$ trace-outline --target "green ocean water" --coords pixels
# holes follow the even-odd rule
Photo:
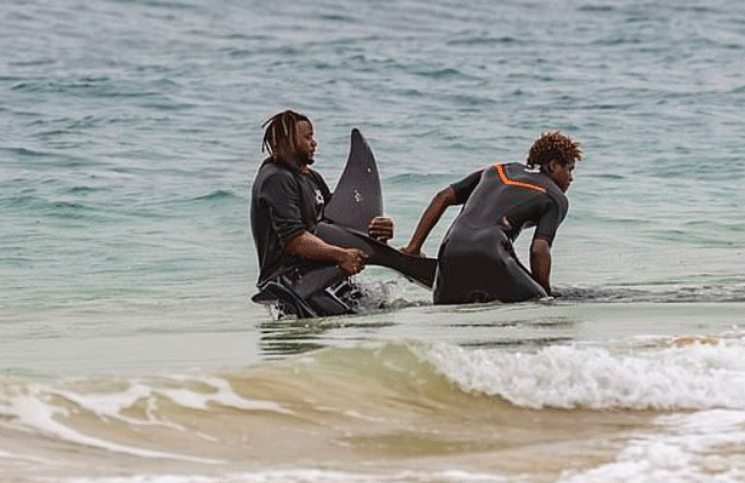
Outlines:
[[[741,481],[745,380],[742,327],[745,295],[745,170],[742,113],[745,107],[745,6],[733,1],[418,1],[267,2],[260,0],[104,1],[10,0],[0,2],[0,469],[11,481],[142,482],[492,482]],[[316,165],[333,188],[347,158],[350,130],[361,129],[379,164],[386,214],[395,220],[394,246],[404,245],[432,196],[441,188],[494,161],[520,162],[539,133],[557,128],[582,142],[585,153],[569,192],[570,210],[554,243],[552,279],[560,298],[515,306],[433,307],[427,291],[382,268],[370,267],[357,278],[374,303],[359,316],[308,321],[281,321],[251,301],[259,269],[247,218],[251,184],[261,159],[262,121],[285,107],[301,111],[313,120],[319,146]],[[454,210],[434,230],[423,251],[434,256]],[[518,255],[526,257],[529,231],[517,241]]]

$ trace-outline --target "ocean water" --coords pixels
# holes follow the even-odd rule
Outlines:
[[[0,482],[115,483],[508,483],[745,482],[745,188],[745,4],[736,1],[544,0],[526,1],[392,0],[271,2],[263,0],[2,0],[0,25]],[[429,292],[384,269],[371,266],[356,278],[368,293],[369,306],[360,316],[285,321],[250,300],[259,270],[247,219],[251,184],[261,159],[262,121],[285,107],[310,115],[320,144],[316,164],[333,188],[346,160],[352,127],[366,135],[379,163],[387,214],[395,220],[394,246],[403,246],[436,191],[493,161],[523,161],[533,140],[544,130],[559,129],[581,141],[587,158],[577,166],[568,215],[554,244],[552,281],[560,297],[517,305],[432,306]],[[424,251],[432,256],[456,211],[451,209],[430,236]],[[530,232],[517,242],[518,253],[525,258]]]

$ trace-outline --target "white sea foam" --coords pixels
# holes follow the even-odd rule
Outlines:
[[[84,434],[57,421],[56,416],[68,414],[66,410],[51,405],[39,398],[26,396],[20,396],[12,400],[10,406],[18,420],[15,423],[40,431],[45,434],[50,434],[67,441],[83,445],[105,449],[114,452],[123,453],[146,458],[157,458],[183,460],[210,464],[221,463],[217,460],[193,457],[172,453],[148,450],[126,445],[111,442]]]
[[[614,462],[580,473],[563,475],[558,483],[737,483],[745,481],[745,457],[740,450],[745,443],[745,412],[729,410],[709,410],[690,414],[677,414],[658,418],[657,423],[661,431],[636,437],[619,454]]]
[[[206,384],[215,389],[217,391],[208,394],[182,389],[159,389],[157,392],[169,398],[175,403],[188,408],[207,410],[210,404],[215,404],[227,407],[250,411],[271,411],[286,414],[292,414],[292,411],[284,408],[274,401],[256,400],[251,400],[243,398],[235,393],[227,380],[218,378],[209,378],[205,379],[200,379],[199,382]]]
[[[54,464],[58,462],[49,459],[41,458],[36,456],[9,452],[0,450],[0,459],[4,460],[17,461],[22,461],[37,464]]]
[[[63,483],[431,483],[521,483],[513,479],[509,480],[500,476],[465,472],[457,470],[428,472],[405,471],[387,475],[381,475],[358,473],[352,473],[315,469],[300,469],[296,470],[270,471],[225,475],[216,477],[196,475],[142,475],[122,477],[80,478],[65,479]]]
[[[122,445],[84,434],[64,424],[63,419],[73,413],[90,412],[102,420],[118,420],[130,425],[157,425],[179,430],[186,430],[182,426],[171,421],[168,415],[161,414],[158,405],[159,398],[165,398],[182,407],[199,410],[209,410],[211,404],[250,411],[272,411],[286,414],[291,412],[275,402],[245,399],[235,393],[227,380],[213,377],[191,378],[175,376],[169,379],[129,381],[121,390],[103,389],[99,391],[81,391],[70,388],[76,386],[74,381],[52,385],[38,383],[9,385],[4,388],[4,400],[0,402],[4,414],[10,422],[4,424],[15,429],[52,435],[64,440],[80,444],[148,458],[161,458],[187,460],[208,463],[217,463],[221,461],[149,450]],[[124,411],[142,401],[145,405],[145,419],[127,416]],[[53,402],[56,397],[74,404],[69,409]],[[205,390],[197,391],[184,388],[189,382],[199,384]]]
[[[651,349],[631,351],[598,346],[580,345],[550,346],[533,353],[478,349],[474,350],[446,344],[435,345],[426,356],[442,372],[465,390],[500,396],[519,406],[530,407],[664,409],[709,409],[716,408],[745,409],[745,345],[741,339],[721,340],[714,344],[664,345]]]

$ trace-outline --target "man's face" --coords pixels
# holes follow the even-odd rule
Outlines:
[[[573,180],[573,172],[575,168],[575,161],[571,161],[564,165],[553,159],[550,163],[550,168],[549,175],[564,192],[567,191]]]
[[[300,121],[297,125],[297,129],[295,142],[296,150],[296,154],[299,158],[304,160],[308,164],[312,164],[314,160],[314,157],[317,145],[314,135],[312,125],[306,121]]]

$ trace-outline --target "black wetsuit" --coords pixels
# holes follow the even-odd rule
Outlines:
[[[323,220],[324,206],[331,200],[331,192],[320,174],[312,169],[305,173],[266,159],[259,170],[253,185],[250,213],[251,227],[259,259],[260,273],[257,285],[261,293],[266,293],[266,299],[276,299],[280,304],[281,311],[293,313],[300,317],[311,317],[354,313],[350,300],[359,296],[356,289],[342,272],[329,263],[309,260],[298,256],[283,253],[283,248],[288,241],[303,231],[315,234],[319,223]],[[323,286],[316,287],[305,275],[313,269],[329,268]]]
[[[542,238],[551,244],[558,228],[568,211],[568,200],[562,191],[547,174],[530,169],[522,164],[493,165],[452,185],[456,196],[456,204],[465,204],[446,235],[438,253],[438,270],[434,291],[434,304],[448,304],[491,301],[514,302],[543,297],[548,295],[518,260],[512,245],[522,229],[536,226],[534,238]]]
[[[324,207],[332,195],[322,176],[312,169],[306,174],[278,163],[265,159],[259,170],[253,185],[250,215],[252,231],[259,259],[260,270],[259,284],[282,272],[305,263],[300,257],[282,253],[285,243],[304,230],[314,234],[318,222],[322,220]]]

